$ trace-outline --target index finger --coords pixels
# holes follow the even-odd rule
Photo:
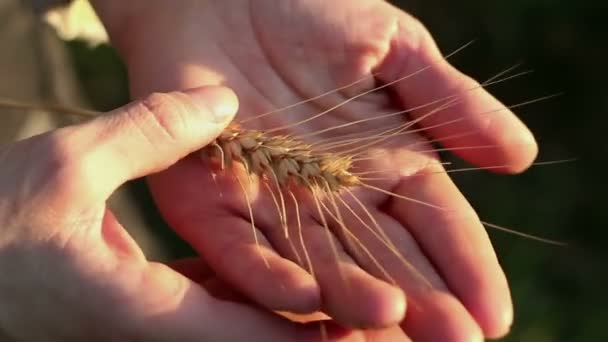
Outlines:
[[[536,142],[531,132],[509,109],[484,89],[478,82],[462,73],[448,63],[439,50],[429,33],[421,24],[411,17],[405,15],[400,19],[398,32],[392,38],[389,52],[377,70],[380,79],[384,82],[391,82],[407,75],[411,76],[392,85],[398,99],[405,108],[417,108],[410,112],[411,118],[419,124],[432,138],[440,141],[446,148],[453,149],[456,154],[469,162],[481,167],[496,166],[505,166],[496,170],[503,172],[520,172],[529,166],[535,158],[538,150]],[[455,101],[442,109],[436,110],[447,102],[449,96],[455,96]]]

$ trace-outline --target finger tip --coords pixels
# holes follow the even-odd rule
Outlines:
[[[191,88],[184,91],[184,93],[190,96],[194,102],[205,110],[210,110],[217,123],[224,123],[230,121],[234,116],[238,110],[239,102],[236,94],[232,89],[222,86],[202,86],[204,87]]]
[[[412,339],[416,341],[445,341],[464,342],[483,341],[484,337],[482,330],[475,320],[456,298],[445,293],[436,292],[426,296],[415,305],[411,304],[403,326],[405,330]]]
[[[363,296],[364,300],[360,301],[362,305],[359,311],[359,322],[353,326],[364,329],[376,329],[383,328],[399,324],[404,319],[406,312],[406,297],[402,290],[387,283],[382,283],[374,288],[370,288],[368,293]]]
[[[373,319],[369,322],[368,327],[379,328],[383,328],[399,324],[404,318],[406,314],[407,304],[406,297],[403,291],[397,287],[389,285],[382,292],[378,292],[372,302],[372,306],[369,311],[374,313]]]
[[[538,155],[539,149],[536,140],[530,131],[525,129],[512,139],[511,142],[507,143],[508,149],[507,153],[507,158],[509,166],[506,171],[509,173],[514,174],[522,173],[531,166]]]
[[[294,295],[300,298],[294,301],[291,310],[295,313],[310,313],[321,309],[321,297],[320,290],[317,284],[313,282],[313,283],[305,282],[307,283],[298,284],[295,288]]]
[[[477,323],[481,329],[485,337],[494,339],[503,337],[508,333],[513,322],[513,305],[508,285],[504,275],[500,275],[484,281],[478,281],[478,286],[471,286],[469,294],[461,294],[460,298],[467,310]]]
[[[328,301],[328,312],[331,312],[332,317],[341,324],[349,327],[361,329],[379,329],[399,324],[403,320],[406,310],[406,300],[405,295],[401,289],[387,283],[380,281],[367,283],[363,286],[356,288],[352,287],[345,289],[340,302]]]
[[[491,339],[500,339],[506,337],[509,333],[511,329],[511,325],[509,324],[507,325],[503,325],[500,327],[496,327],[491,330],[484,330],[484,334],[486,338]]]
[[[491,309],[491,312],[487,312],[483,317],[476,317],[485,337],[492,339],[498,339],[507,335],[510,331],[513,321],[513,310],[511,305],[503,305]]]
[[[321,306],[321,296],[320,289],[317,283],[308,273],[302,272],[294,272],[291,269],[291,273],[284,277],[276,290],[280,290],[280,294],[275,291],[275,297],[278,301],[273,305],[273,309],[289,311],[298,314],[308,314],[320,310]]]
[[[499,174],[519,174],[525,171],[532,166],[538,154],[539,150],[536,140],[526,128],[526,132],[521,132],[513,136],[503,137],[496,142],[492,142],[492,148],[488,151],[472,151],[472,153],[462,153],[463,157],[482,168],[488,168],[491,172]]]
[[[538,154],[539,150],[538,144],[532,132],[520,121],[509,120],[509,122],[499,126],[503,133],[496,132],[496,136],[502,138],[499,144],[502,148],[501,158],[507,166],[503,169],[498,170],[503,173],[516,174],[521,173],[527,169],[532,165]]]

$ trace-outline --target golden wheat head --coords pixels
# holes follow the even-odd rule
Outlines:
[[[343,188],[362,184],[360,179],[350,171],[353,163],[352,156],[345,156],[335,153],[317,151],[310,145],[298,139],[283,135],[272,136],[260,131],[243,129],[237,124],[231,124],[213,143],[202,150],[203,157],[210,157],[220,162],[222,169],[231,167],[234,162],[240,162],[250,174],[255,175],[268,179],[276,179],[282,188],[294,183],[306,187],[317,187],[321,184],[327,185],[331,191],[338,191]]]

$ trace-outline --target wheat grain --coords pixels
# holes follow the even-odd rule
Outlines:
[[[204,157],[210,156],[220,161],[221,169],[230,168],[235,161],[242,163],[249,173],[269,179],[276,178],[280,186],[286,187],[291,183],[296,183],[302,186],[325,184],[333,191],[338,191],[345,187],[351,187],[362,184],[360,179],[351,172],[352,163],[352,156],[335,153],[316,151],[314,147],[297,139],[282,135],[278,136],[268,135],[261,131],[241,129],[237,124],[231,124],[212,144],[201,151]]]

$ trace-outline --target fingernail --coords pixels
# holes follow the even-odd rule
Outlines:
[[[210,111],[215,122],[220,124],[224,124],[228,121],[232,120],[238,109],[238,100],[234,92],[228,88],[219,86],[211,86],[187,90],[185,92],[191,96],[195,103],[206,110]]]

